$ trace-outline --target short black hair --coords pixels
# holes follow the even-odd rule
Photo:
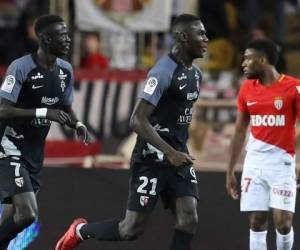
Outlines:
[[[277,64],[278,58],[279,47],[276,43],[271,40],[267,39],[257,39],[252,41],[247,45],[246,49],[254,49],[261,53],[262,53],[267,57],[268,61],[270,64],[275,66]]]
[[[172,31],[177,25],[181,24],[179,25],[183,25],[190,24],[191,22],[200,21],[202,20],[198,17],[190,14],[182,14],[178,16],[177,16],[172,23]]]
[[[43,15],[37,18],[35,22],[35,32],[37,36],[42,33],[43,33],[44,29],[55,23],[64,22],[63,18],[57,15],[51,14],[46,14],[48,15]]]

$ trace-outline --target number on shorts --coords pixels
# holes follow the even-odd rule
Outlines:
[[[137,192],[140,193],[147,194],[147,190],[143,189],[148,185],[149,181],[148,177],[144,176],[142,176],[140,177],[139,178],[140,181],[141,179],[142,183],[137,189]],[[157,178],[153,178],[149,180],[152,185],[151,189],[149,193],[151,195],[156,195]]]
[[[251,182],[252,178],[248,177],[246,177],[242,180],[244,180],[241,188],[242,190],[242,192],[248,192],[249,186]]]

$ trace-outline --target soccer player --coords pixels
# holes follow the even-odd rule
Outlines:
[[[255,40],[248,45],[244,53],[244,59],[242,63],[242,67],[247,79],[242,85],[238,95],[238,109],[234,135],[232,140],[230,158],[226,178],[226,186],[228,194],[234,199],[238,199],[237,183],[234,170],[246,137],[248,125],[250,124],[250,133],[246,149],[246,154],[241,182],[241,211],[249,212],[250,228],[250,250],[267,250],[267,245],[266,241],[268,220],[268,211],[271,210],[276,231],[277,250],[292,250],[294,235],[292,224],[295,207],[296,192],[297,188],[295,162],[295,119],[300,116],[300,80],[287,75],[280,74],[275,68],[278,55],[277,45],[269,40]]]
[[[169,250],[189,250],[191,246],[191,241],[197,225],[197,202],[198,196],[197,181],[193,165],[193,159],[189,154],[186,144],[188,137],[188,127],[192,118],[193,104],[198,98],[202,75],[200,70],[192,63],[194,58],[201,58],[206,50],[208,41],[205,29],[200,19],[192,15],[184,14],[177,17],[173,23],[172,30],[175,42],[170,54],[160,59],[148,74],[143,91],[139,94],[139,98],[132,114],[130,123],[131,127],[138,135],[137,141],[131,159],[131,175],[127,208],[125,218],[121,220],[116,219],[95,223],[89,223],[83,218],[76,219],[57,243],[55,250],[73,250],[81,241],[93,238],[99,240],[111,241],[134,240],[142,234],[149,218],[160,195],[166,207],[170,208],[174,215],[175,221],[174,235]]]
[[[36,195],[40,187],[40,178],[44,155],[43,154],[45,140],[52,121],[67,125],[74,128],[83,141],[87,142],[88,138],[87,129],[81,122],[77,121],[71,107],[73,99],[73,73],[71,65],[58,57],[66,56],[69,50],[71,42],[66,25],[61,17],[54,15],[47,15],[37,18],[35,25],[35,31],[38,37],[39,47],[36,53],[24,56],[13,61],[8,68],[0,90],[0,134],[1,138],[0,157],[0,199],[4,206],[0,227],[0,250],[6,249],[11,239],[38,218]]]

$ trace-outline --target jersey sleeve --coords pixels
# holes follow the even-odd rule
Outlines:
[[[1,86],[0,93],[0,97],[4,98],[14,103],[16,103],[18,99],[19,94],[21,90],[23,82],[26,80],[26,75],[25,68],[21,60],[14,60],[9,66]]]
[[[171,82],[171,77],[169,72],[168,74],[168,71],[163,72],[163,71],[162,67],[156,66],[155,67],[151,69],[147,76],[143,90],[139,93],[138,97],[145,100],[149,102],[155,106],[157,106],[158,103],[160,99],[163,94],[169,87]]]
[[[237,107],[238,111],[245,113],[248,113],[248,109],[246,104],[245,95],[245,91],[246,87],[244,82],[241,87],[238,94],[237,101]]]

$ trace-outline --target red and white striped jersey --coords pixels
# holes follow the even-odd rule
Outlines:
[[[260,80],[245,80],[242,85],[238,95],[238,110],[241,112],[248,113],[250,117],[250,134],[247,146],[247,150],[261,151],[265,151],[277,149],[281,151],[283,150],[293,156],[295,152],[295,126],[296,118],[300,116],[300,80],[283,74],[276,82],[269,86],[265,86],[258,81]]]

